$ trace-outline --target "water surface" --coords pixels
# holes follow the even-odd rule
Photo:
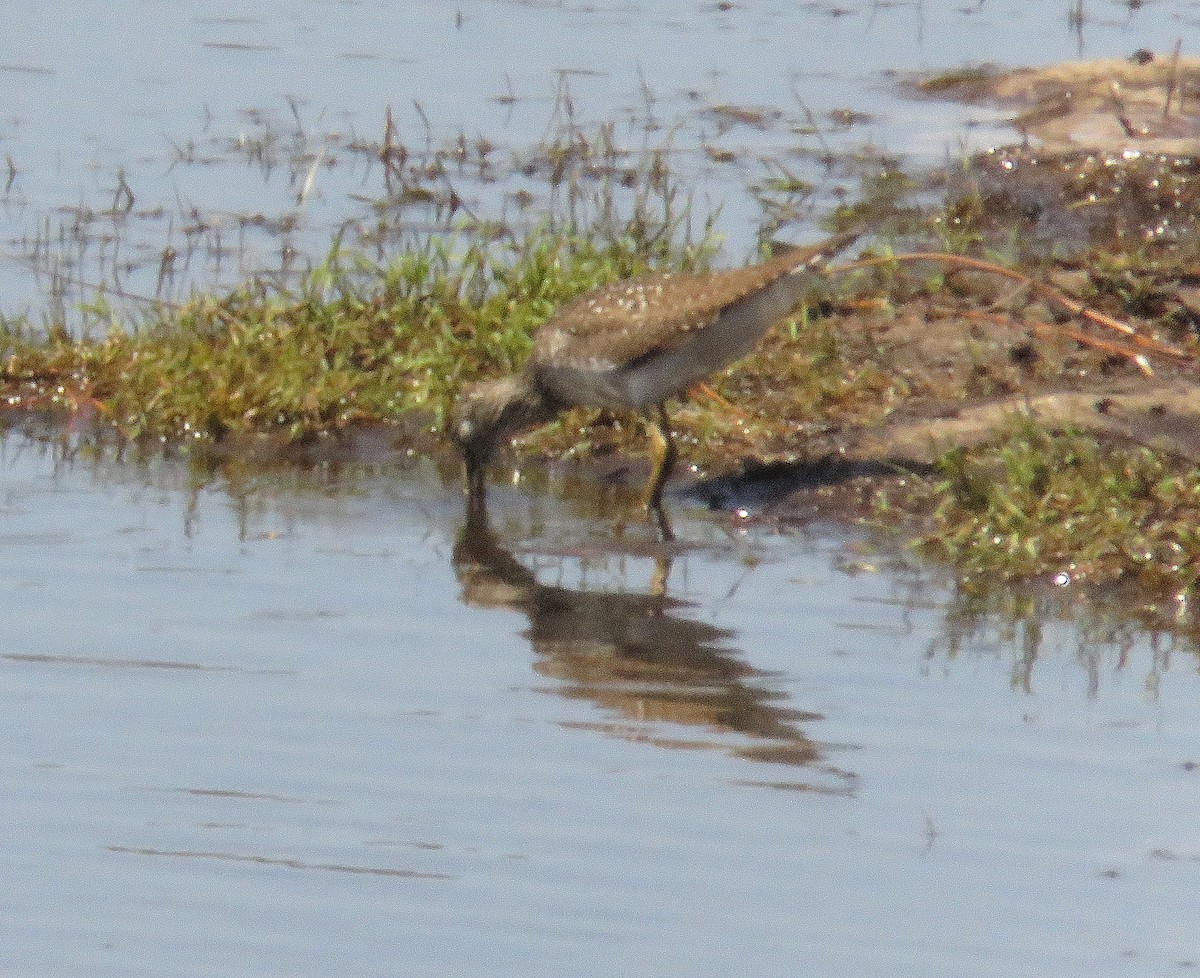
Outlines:
[[[969,151],[1016,138],[996,110],[905,97],[897,81],[909,74],[978,65],[1036,65],[1083,57],[1125,57],[1140,47],[1167,54],[1200,20],[1194,0],[1147,4],[1087,3],[1082,24],[1071,24],[1067,4],[1006,0],[815,3],[533,2],[490,0],[339,3],[305,0],[217,7],[200,1],[74,2],[68,12],[31,0],[8,3],[0,53],[6,107],[0,121],[0,199],[6,259],[0,263],[0,312],[41,318],[49,295],[54,316],[71,320],[77,304],[115,297],[126,317],[146,311],[126,294],[180,299],[194,288],[229,289],[254,273],[289,277],[326,254],[335,231],[370,248],[388,191],[384,169],[371,154],[383,141],[385,114],[392,109],[397,141],[415,153],[481,137],[493,146],[497,169],[526,158],[567,119],[591,140],[610,121],[619,145],[634,158],[643,146],[667,146],[684,195],[692,196],[698,219],[719,210],[728,263],[745,261],[765,215],[748,186],[784,176],[809,182],[811,192],[789,202],[781,233],[792,241],[814,237],[813,221],[859,190],[860,173],[827,161],[886,158],[916,168],[956,161]],[[529,182],[481,179],[469,166],[446,177],[474,215],[502,221],[528,217],[510,196]],[[430,216],[419,207],[400,209],[404,229],[418,233]],[[384,251],[412,243],[399,232]],[[534,210],[551,206],[540,192]]]
[[[1200,691],[1193,645],[1143,628],[1097,597],[1065,591],[965,595],[942,573],[836,522],[732,521],[673,500],[678,545],[657,545],[625,498],[527,482],[493,491],[489,525],[465,527],[453,469],[397,450],[378,464],[271,470],[119,456],[68,432],[60,438],[9,433],[0,447],[0,801],[8,833],[0,860],[0,973],[24,976],[714,975],[1160,976],[1196,966]],[[569,109],[580,126],[613,120],[631,149],[669,133],[688,189],[722,211],[730,261],[749,254],[762,213],[744,187],[781,158],[816,185],[813,207],[786,230],[799,236],[854,182],[821,170],[822,139],[836,149],[866,145],[931,164],[1003,135],[995,114],[900,98],[895,74],[991,61],[1009,65],[1167,49],[1196,25],[1196,3],[1091,4],[1077,29],[1062,5],[1019,2],[844,4],[431,3],[75,3],[68,12],[27,0],[9,4],[0,45],[0,157],[9,159],[0,312],[38,311],[56,289],[68,309],[102,284],[153,295],[162,249],[200,242],[171,294],[321,257],[336,227],[361,220],[384,193],[382,172],[351,146],[379,141],[387,106],[411,146],[484,133],[506,153],[527,152]],[[504,213],[506,188],[454,176],[472,207]],[[720,105],[764,108],[769,125],[730,124]],[[803,128],[834,108],[867,113],[854,126]]]
[[[503,489],[494,494],[490,527],[464,530],[456,494],[427,462],[333,473],[190,473],[182,464],[89,458],[10,435],[0,455],[0,584],[7,622],[0,644],[0,793],[6,813],[0,972],[24,975],[712,974],[1162,975],[1195,958],[1194,900],[1200,854],[1189,816],[1199,803],[1200,688],[1194,652],[1080,605],[1073,613],[1050,601],[1034,616],[978,605],[903,556],[862,552],[859,536],[825,523],[776,533],[675,506],[679,545],[663,551],[616,500],[585,503]]]

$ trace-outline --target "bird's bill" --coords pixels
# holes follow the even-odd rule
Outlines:
[[[465,476],[464,489],[469,503],[481,504],[485,496],[486,484],[486,467],[476,460],[468,456],[465,463]]]

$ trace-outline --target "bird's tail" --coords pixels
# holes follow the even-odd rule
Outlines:
[[[836,234],[822,242],[810,245],[798,246],[784,244],[772,246],[779,252],[771,262],[789,268],[790,273],[809,272],[824,267],[832,257],[844,250],[864,235],[864,229],[855,229]]]

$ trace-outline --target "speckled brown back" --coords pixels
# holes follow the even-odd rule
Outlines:
[[[607,370],[635,363],[648,356],[685,345],[691,336],[713,324],[726,308],[785,275],[847,246],[857,235],[846,234],[813,247],[790,250],[765,263],[740,269],[716,271],[702,274],[654,273],[601,286],[565,305],[536,333],[533,361],[541,367],[587,370]]]

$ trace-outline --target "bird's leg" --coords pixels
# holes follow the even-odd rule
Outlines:
[[[662,508],[662,495],[664,487],[674,465],[677,453],[665,407],[660,403],[656,408],[652,417],[648,419],[648,433],[651,439],[652,457],[652,469],[643,501],[644,508],[654,517],[665,539],[669,539],[672,535]]]
[[[673,560],[665,552],[655,558],[655,569],[653,573],[649,590],[649,594],[654,597],[665,597],[667,593],[667,586]]]
[[[676,539],[668,517],[660,502],[657,506],[648,507],[648,515],[654,527],[658,534],[659,542],[668,544]]]

